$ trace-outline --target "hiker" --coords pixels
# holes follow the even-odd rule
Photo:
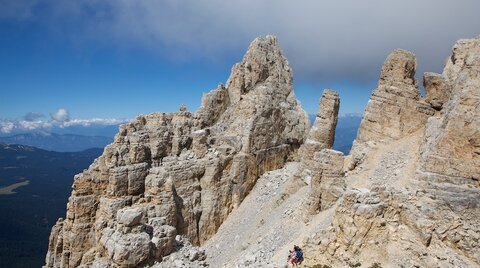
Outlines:
[[[297,255],[296,251],[289,250],[289,254],[287,262],[290,262],[291,263],[293,267],[297,267],[298,266],[297,263]]]
[[[303,256],[303,252],[301,248],[295,245],[294,246],[294,251],[296,255],[296,260],[298,264],[301,264],[302,263],[304,259]]]

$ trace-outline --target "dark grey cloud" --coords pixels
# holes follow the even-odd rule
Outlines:
[[[350,0],[328,1],[309,0],[299,1],[275,0],[235,0],[231,1],[219,0],[172,0],[160,1],[138,0],[87,0],[83,1],[52,1],[47,13],[49,20],[61,25],[58,21],[65,20],[74,21],[79,30],[75,32],[75,37],[87,42],[93,41],[115,46],[140,47],[173,59],[189,60],[195,58],[216,59],[230,59],[229,55],[244,50],[255,36],[267,34],[277,35],[282,46],[294,69],[295,75],[311,80],[327,80],[350,79],[356,81],[367,81],[376,80],[382,63],[390,51],[400,47],[414,52],[418,58],[420,71],[441,71],[452,46],[457,39],[480,35],[480,1],[476,0],[408,0],[396,1],[374,0]],[[35,11],[30,5],[24,5],[28,12],[15,9],[18,14],[29,14]]]
[[[40,112],[28,112],[28,113],[23,116],[25,117],[23,117],[25,121],[35,121],[40,119],[44,117],[44,114]]]

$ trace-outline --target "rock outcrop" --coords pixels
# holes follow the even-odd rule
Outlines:
[[[425,101],[430,104],[433,108],[437,110],[442,110],[443,104],[447,102],[450,97],[451,92],[450,87],[447,83],[443,75],[429,72],[426,72],[423,77],[423,83],[426,93],[426,97]]]
[[[353,169],[362,162],[365,156],[369,153],[369,149],[384,144],[400,139],[421,129],[425,124],[429,116],[433,115],[435,112],[421,97],[417,82],[414,76],[416,68],[416,59],[413,53],[401,49],[397,49],[390,54],[386,60],[382,68],[379,82],[377,87],[373,92],[367,106],[356,138],[353,144],[351,151],[352,158],[349,164],[349,169]]]
[[[324,90],[319,102],[319,108],[313,125],[309,132],[308,138],[305,146],[310,146],[310,144],[317,144],[318,149],[328,148],[332,148],[334,143],[335,131],[338,119],[338,115],[340,103],[340,98],[337,92],[332,90]]]
[[[319,106],[313,126],[310,130],[306,142],[300,147],[300,166],[299,177],[308,184],[310,185],[309,203],[310,213],[314,214],[331,206],[342,194],[345,187],[345,183],[343,177],[343,170],[344,158],[343,153],[331,150],[334,144],[335,130],[337,124],[340,101],[338,93],[332,90],[324,90],[319,102]]]
[[[279,47],[275,36],[259,37],[251,44],[242,62],[234,66],[227,83],[204,95],[201,106],[196,113],[188,112],[184,106],[177,113],[156,113],[140,117],[121,127],[112,144],[106,147],[103,154],[88,169],[75,177],[72,194],[68,201],[66,218],[59,220],[52,230],[46,261],[46,267],[71,267],[97,265],[116,267],[135,267],[143,265],[153,265],[174,250],[176,235],[183,235],[195,245],[200,245],[213,235],[232,210],[239,205],[255,184],[258,177],[265,172],[282,167],[304,141],[309,124],[307,116],[294,96],[291,70]]]

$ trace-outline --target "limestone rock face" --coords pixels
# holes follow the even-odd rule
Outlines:
[[[332,150],[337,122],[340,100],[338,93],[332,90],[324,90],[319,102],[319,106],[313,126],[310,130],[306,142],[301,146],[299,156],[301,164],[298,176],[310,185],[309,204],[309,213],[316,213],[329,207],[343,194],[345,187],[343,167],[344,163],[344,157],[342,153]]]
[[[352,155],[345,157],[340,153],[328,148],[325,142],[332,130],[329,125],[315,124],[299,152],[299,163],[291,163],[299,168],[297,172],[284,168],[271,173],[282,174],[283,189],[269,188],[280,184],[263,175],[251,194],[227,220],[216,236],[206,244],[206,252],[216,252],[218,244],[228,257],[217,257],[212,265],[220,263],[223,267],[279,267],[285,265],[285,256],[292,245],[299,245],[304,251],[306,267],[356,267],[480,267],[480,193],[478,135],[480,127],[480,38],[469,40],[460,40],[454,47],[453,54],[442,75],[426,74],[427,102],[420,96],[414,76],[415,60],[413,54],[402,50],[393,51],[384,64],[378,87],[373,93],[365,113]],[[322,100],[319,114],[334,110]],[[315,126],[326,126],[321,135],[310,135],[319,131]],[[344,164],[354,163],[344,169]],[[226,238],[229,243],[219,242]],[[437,95],[443,90],[446,95]]]
[[[437,213],[424,217],[425,226],[432,225],[438,226],[435,230],[437,237],[447,244],[463,252],[480,264],[480,246],[477,239],[480,232],[480,226],[477,221],[480,217],[480,96],[480,38],[467,40],[461,40],[456,43],[453,50],[453,54],[444,70],[444,76],[446,83],[452,87],[451,96],[444,106],[442,115],[430,118],[425,129],[419,166],[417,174],[419,184],[425,191],[427,196],[432,199],[429,207],[436,209]],[[456,228],[451,227],[452,221],[460,225]],[[473,240],[469,234],[477,234]]]
[[[323,94],[320,100],[319,107],[319,111],[317,112],[313,127],[311,128],[308,136],[308,140],[320,143],[323,148],[332,148],[333,146],[335,134],[335,129],[337,124],[339,108],[340,104],[340,100],[339,96],[337,92],[332,90],[324,90]]]
[[[422,168],[425,171],[450,176],[469,178],[478,181],[480,177],[480,108],[478,104],[480,100],[480,39],[459,40],[454,47],[453,54],[444,71],[446,84],[453,86],[450,99],[445,104],[445,112],[442,116],[430,118],[425,131],[425,144],[422,157],[425,161]]]
[[[444,103],[448,101],[451,92],[449,85],[446,81],[443,75],[428,72],[423,75],[423,84],[425,88],[426,92],[426,97],[425,101],[430,104],[433,108],[440,111]]]
[[[350,155],[346,156],[332,149],[340,100],[336,92],[325,90],[314,125],[310,130],[307,117],[293,94],[291,71],[273,36],[257,38],[251,45],[242,62],[234,66],[228,82],[205,94],[197,113],[188,112],[184,106],[176,113],[156,113],[140,117],[121,127],[114,141],[92,165],[75,179],[65,219],[59,219],[51,232],[46,267],[197,267],[221,265],[227,267],[278,267],[285,264],[285,255],[293,244],[300,245],[305,253],[305,266],[326,265],[333,267],[479,267],[480,261],[480,38],[458,41],[442,74],[425,73],[426,97],[421,97],[415,78],[416,59],[412,53],[402,50],[393,51],[384,63],[377,88],[373,91]]]
[[[313,159],[315,153],[320,151],[323,149],[331,149],[333,146],[336,126],[338,118],[338,114],[340,102],[339,96],[337,92],[332,90],[324,90],[319,102],[319,106],[313,126],[309,131],[306,142],[301,146],[299,156],[300,160],[303,164],[303,169],[304,169],[311,165],[310,161]]]
[[[313,166],[309,199],[310,213],[315,214],[332,206],[343,194],[346,187],[343,168],[344,162],[344,157],[343,153],[329,149],[325,149],[315,153],[313,159],[315,163]]]
[[[239,205],[255,184],[258,177],[265,172],[282,167],[304,141],[309,125],[307,116],[293,93],[292,74],[288,62],[282,54],[275,37],[268,36],[255,39],[250,46],[242,62],[234,66],[226,87],[222,85],[204,96],[199,110],[194,113],[188,112],[184,106],[177,113],[157,113],[139,116],[131,122],[120,127],[113,143],[106,147],[103,154],[83,173],[75,176],[72,193],[67,206],[67,216],[53,227],[46,260],[46,267],[71,267],[97,265],[116,267],[136,267],[160,262],[162,258],[175,250],[175,237],[178,233],[189,239],[193,244],[198,245],[213,235],[232,210]],[[192,253],[191,259],[196,260],[200,255]]]
[[[405,50],[397,49],[390,54],[383,65],[378,86],[373,92],[366,108],[356,139],[353,144],[351,152],[352,158],[349,168],[352,169],[360,163],[361,163],[371,147],[375,147],[380,144],[385,144],[400,139],[421,129],[425,124],[429,116],[433,115],[435,112],[421,97],[417,82],[414,77],[416,68],[416,60],[414,54]]]

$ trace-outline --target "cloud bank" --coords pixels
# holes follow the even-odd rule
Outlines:
[[[302,78],[319,81],[333,80],[376,81],[382,63],[389,52],[398,47],[413,51],[419,58],[420,71],[441,71],[445,60],[455,40],[480,35],[479,0],[421,0],[386,1],[382,0],[362,0],[321,1],[313,0],[296,1],[278,0],[228,0],[170,0],[162,1],[140,0],[37,1],[33,0],[20,0],[14,1],[0,0],[3,8],[0,18],[16,18],[49,24],[53,28],[66,27],[62,33],[68,33],[68,27],[75,26],[75,42],[93,42],[122,49],[126,47],[142,48],[170,59],[188,61],[192,59],[232,60],[230,55],[243,52],[250,41],[258,35],[273,34],[278,36],[281,44],[294,69],[296,75]]]
[[[53,128],[65,128],[79,126],[83,127],[119,125],[130,121],[129,119],[107,118],[74,119],[70,119],[68,110],[63,108],[58,110],[55,112],[51,113],[51,120],[41,119],[44,117],[42,113],[34,112],[29,112],[21,119],[0,119],[0,134],[7,134],[36,131],[49,131]]]

